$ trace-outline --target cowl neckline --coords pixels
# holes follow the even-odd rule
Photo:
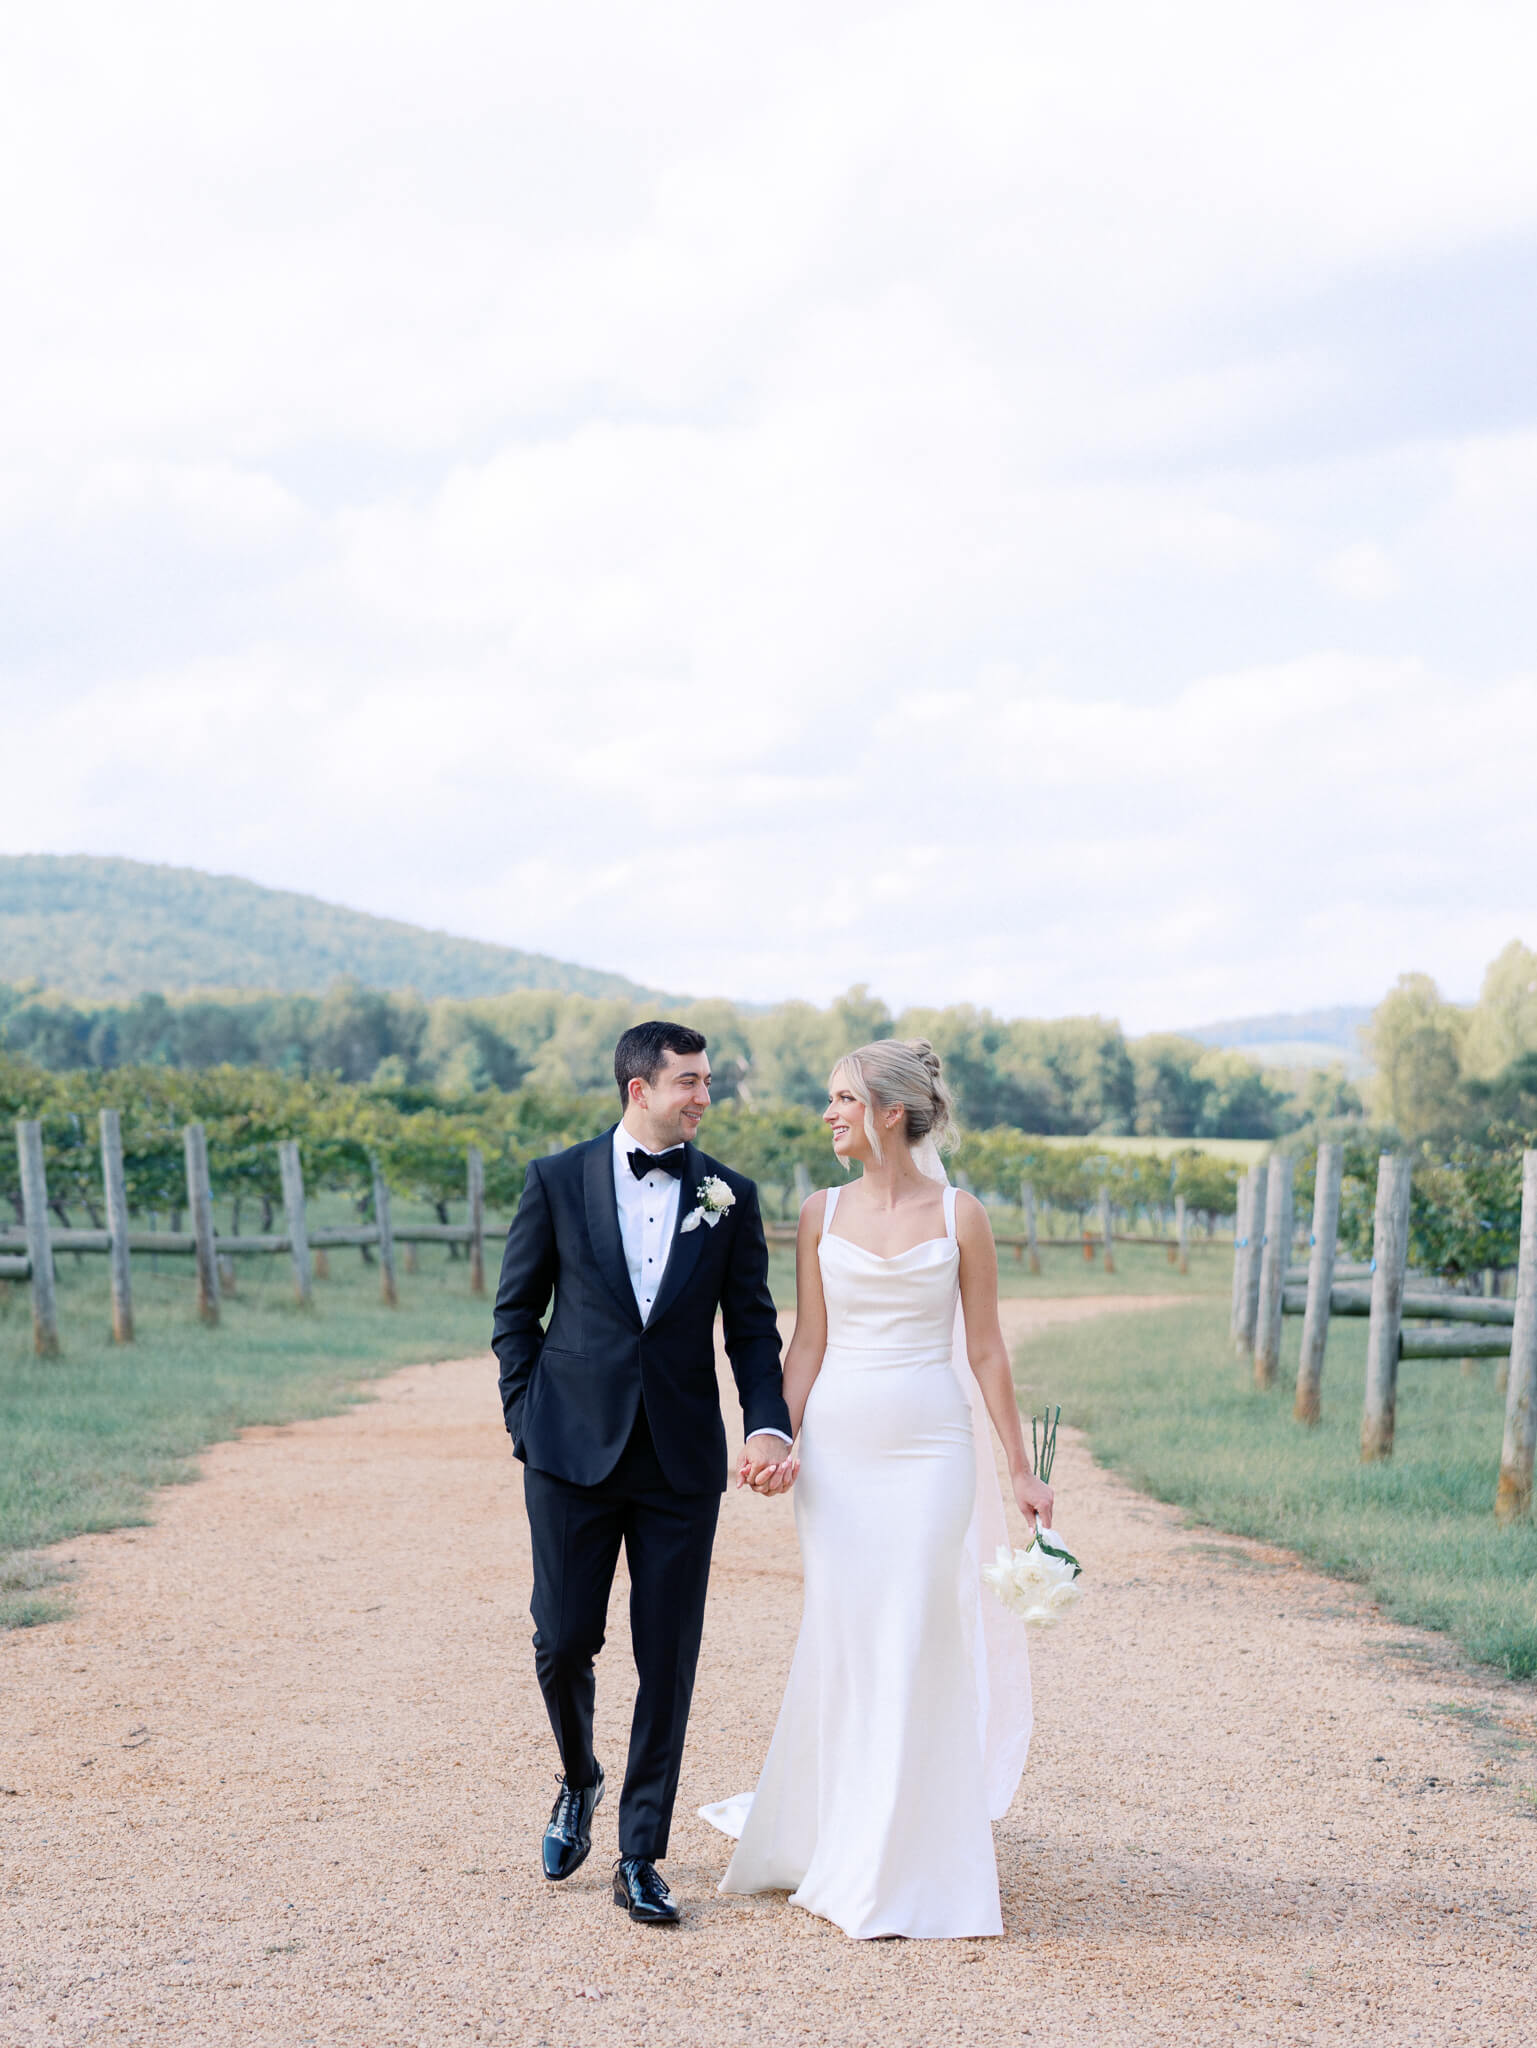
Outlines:
[[[840,1244],[861,1255],[883,1264],[892,1264],[909,1257],[915,1252],[927,1250],[934,1246],[958,1248],[957,1239],[948,1236],[926,1239],[896,1254],[882,1255],[858,1244],[852,1240],[829,1231],[819,1240],[819,1250],[829,1244]]]

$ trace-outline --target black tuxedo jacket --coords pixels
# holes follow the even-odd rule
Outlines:
[[[612,1126],[603,1136],[530,1164],[502,1262],[493,1333],[505,1419],[516,1454],[531,1466],[577,1485],[596,1486],[610,1475],[629,1439],[642,1397],[657,1459],[671,1487],[686,1494],[722,1490],[726,1483],[726,1441],[716,1378],[713,1327],[718,1307],[748,1435],[767,1426],[791,1433],[782,1392],[777,1316],[767,1283],[767,1251],[754,1183],[687,1144],[678,1205],[679,1226],[696,1205],[699,1182],[719,1176],[737,1197],[718,1224],[676,1230],[649,1320],[643,1325],[624,1256],[614,1188]],[[554,1308],[546,1331],[540,1325],[553,1293]]]

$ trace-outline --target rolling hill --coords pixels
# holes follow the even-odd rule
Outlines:
[[[1353,1074],[1365,1072],[1368,1065],[1362,1046],[1361,1033],[1373,1014],[1370,1006],[1343,1005],[1317,1010],[1250,1016],[1184,1029],[1178,1034],[1213,1047],[1241,1051],[1261,1065],[1283,1067],[1342,1065]]]
[[[424,997],[470,997],[532,987],[638,1000],[655,993],[617,975],[544,956],[412,926],[233,877],[115,858],[40,855],[0,856],[0,983],[35,983],[78,999],[127,999],[144,992],[182,993],[196,989],[240,989],[319,994],[342,979],[381,989],[415,989]]]

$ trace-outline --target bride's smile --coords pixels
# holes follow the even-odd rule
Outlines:
[[[857,1154],[857,1142],[864,1137],[863,1105],[847,1089],[837,1088],[830,1092],[829,1105],[822,1119],[828,1125],[835,1154],[841,1159]]]

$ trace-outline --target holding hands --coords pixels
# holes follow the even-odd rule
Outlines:
[[[745,1486],[765,1496],[788,1492],[798,1474],[799,1462],[792,1447],[778,1435],[764,1433],[748,1438],[737,1469],[738,1490]]]

